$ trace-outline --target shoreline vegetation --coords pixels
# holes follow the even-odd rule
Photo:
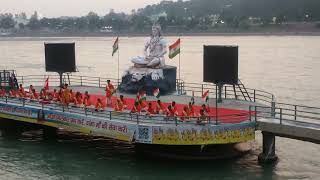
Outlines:
[[[161,25],[164,36],[235,36],[274,35],[278,36],[291,35],[303,35],[316,36],[320,35],[320,13],[319,8],[320,4],[320,0],[259,0],[231,0],[225,1],[201,0],[191,0],[187,1],[180,0],[176,1],[164,1],[138,9],[133,9],[131,13],[116,12],[112,9],[106,14],[101,16],[91,10],[87,15],[79,17],[75,16],[45,17],[40,16],[36,10],[29,18],[24,11],[19,14],[5,13],[0,15],[0,37],[79,37],[143,36],[149,36],[152,25],[157,24]]]
[[[173,33],[163,33],[163,35],[167,37],[188,36],[320,36],[320,31],[291,31],[289,32],[287,31],[269,32],[265,31],[267,32],[195,32]],[[0,35],[0,39],[5,38],[17,38],[22,37],[20,38],[33,37],[118,37],[116,36],[123,37],[143,37],[150,36],[150,34],[148,33],[122,33],[118,34],[114,33],[94,33],[90,32],[88,33],[81,33],[77,32],[79,33],[21,33]]]

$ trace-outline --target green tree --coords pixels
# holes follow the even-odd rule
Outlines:
[[[13,18],[13,15],[11,13],[8,13],[0,15],[0,27],[6,29],[14,28],[15,24],[15,22]]]
[[[28,25],[29,28],[33,30],[40,29],[40,23],[38,18],[38,14],[36,10],[33,15],[31,15]]]

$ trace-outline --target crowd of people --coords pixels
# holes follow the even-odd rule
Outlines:
[[[104,103],[102,99],[98,97],[93,103],[91,96],[87,90],[83,93],[79,92],[73,92],[72,89],[69,89],[68,84],[66,84],[58,90],[56,89],[50,92],[47,88],[42,88],[39,93],[36,90],[31,84],[26,91],[21,83],[18,88],[12,88],[7,92],[4,88],[0,88],[0,97],[7,96],[14,98],[20,98],[29,99],[33,101],[38,101],[42,103],[58,103],[62,105],[67,107],[70,105],[76,107],[82,107],[94,109],[96,111],[104,111],[108,107],[118,112],[128,112],[138,114],[143,114],[151,116],[162,115],[160,116],[175,117],[179,117],[179,119],[183,121],[192,119],[197,118],[199,122],[207,120],[210,112],[210,108],[207,105],[203,104],[199,112],[195,112],[195,108],[190,101],[188,105],[184,106],[182,112],[179,112],[175,101],[172,101],[169,105],[165,105],[159,98],[155,103],[149,102],[144,98],[140,97],[139,92],[136,98],[132,107],[133,108],[129,108],[127,101],[123,95],[119,95],[114,102],[112,101],[114,94],[117,91],[108,79],[105,90],[106,94],[106,102]]]

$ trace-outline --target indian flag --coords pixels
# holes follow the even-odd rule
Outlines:
[[[116,53],[119,48],[119,38],[117,37],[113,45],[113,49],[112,56]]]
[[[209,98],[209,90],[208,90],[205,92],[204,93],[202,96],[202,100],[205,102],[208,102]]]
[[[175,43],[170,46],[169,47],[169,58],[171,59],[175,57],[176,55],[180,54],[180,37]]]
[[[161,97],[160,96],[160,92],[159,88],[155,88],[153,91],[153,95],[157,98]]]
[[[137,94],[137,99],[135,100],[139,102],[146,101],[146,92],[142,90],[143,91],[139,91]]]

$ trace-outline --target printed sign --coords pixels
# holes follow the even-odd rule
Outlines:
[[[152,126],[138,126],[137,131],[136,138],[136,142],[143,143],[152,143]]]
[[[255,123],[246,123],[244,124],[229,125],[217,126],[181,126],[171,127],[165,126],[157,127],[153,127],[153,132],[152,143],[155,144],[178,145],[191,145],[214,144],[223,144],[243,142],[255,139]]]
[[[134,133],[136,129],[136,125],[134,124],[116,122],[108,120],[91,117],[88,117],[79,115],[75,115],[68,113],[64,113],[49,111],[44,111],[46,121],[60,124],[60,126],[68,128],[76,129],[89,134],[98,135],[125,141],[132,141]]]

